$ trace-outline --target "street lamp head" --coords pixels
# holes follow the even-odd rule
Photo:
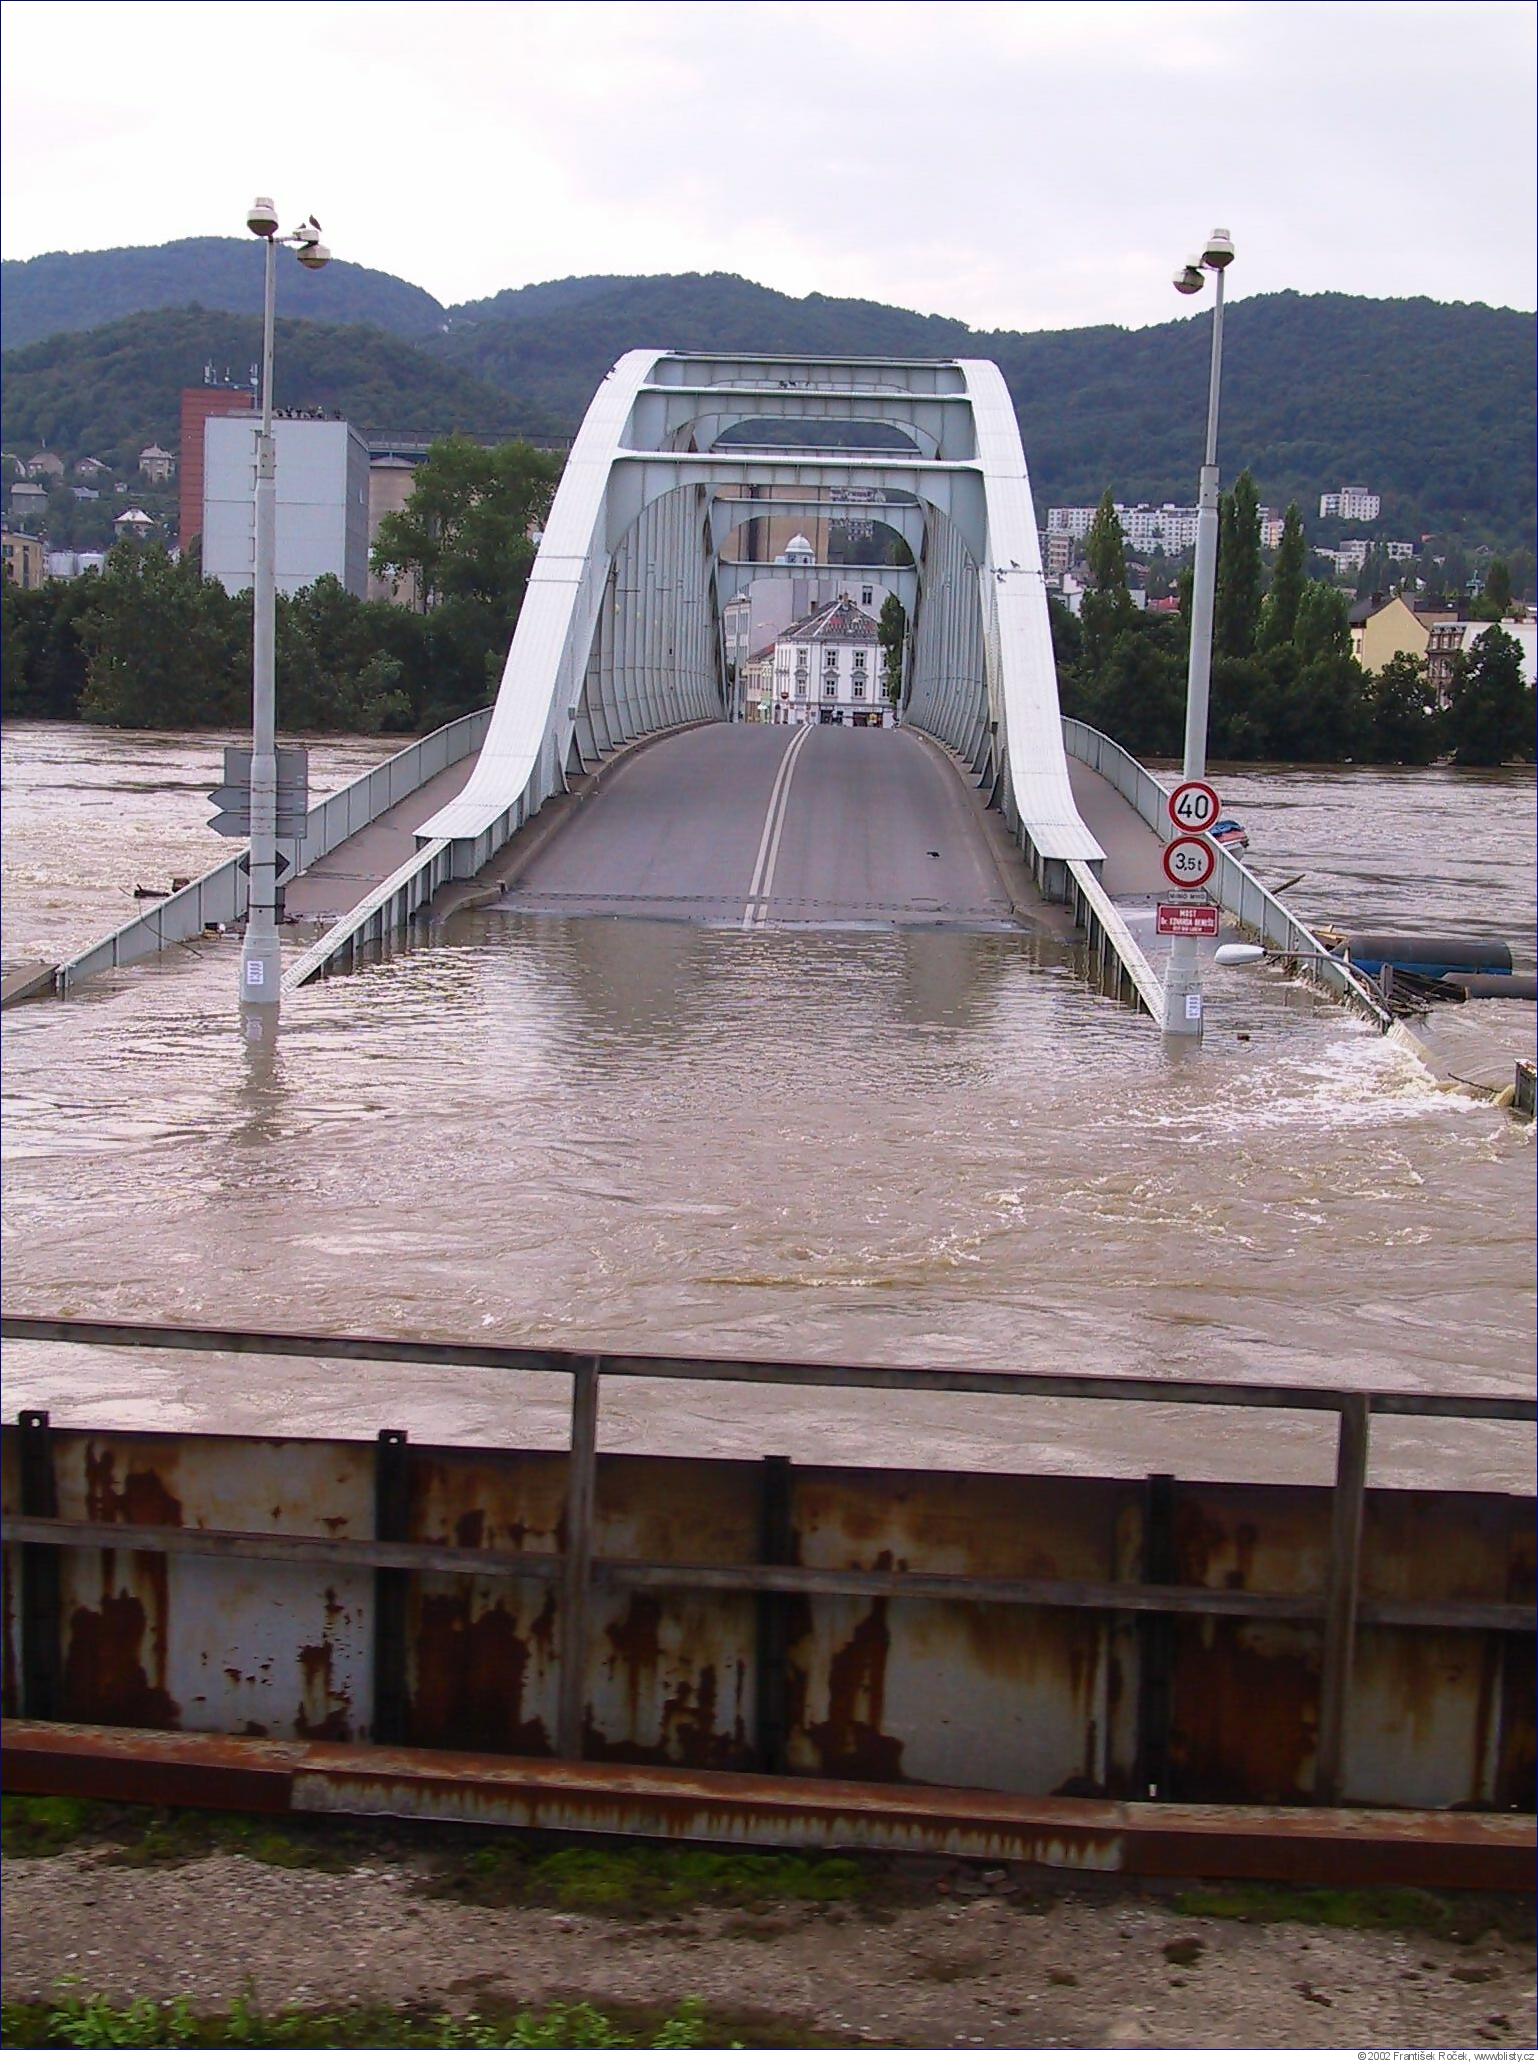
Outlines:
[[[1186,295],[1198,293],[1202,290],[1204,283],[1204,276],[1200,265],[1194,258],[1187,261],[1184,267],[1173,276],[1173,283],[1177,291]]]
[[[1227,230],[1219,228],[1212,232],[1202,254],[1202,265],[1214,270],[1221,271],[1231,264],[1235,255],[1233,242]]]
[[[331,255],[328,247],[318,240],[311,242],[300,243],[295,254],[301,264],[312,270],[319,270],[329,262]]]
[[[248,209],[247,226],[253,235],[263,238],[271,238],[277,233],[278,219],[271,197],[258,196]]]

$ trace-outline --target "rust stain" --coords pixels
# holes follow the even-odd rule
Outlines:
[[[525,1636],[520,1631],[517,1614],[501,1599],[474,1612],[474,1586],[468,1582],[452,1590],[423,1592],[417,1598],[413,1652],[415,1669],[409,1696],[409,1730],[414,1743],[445,1749],[498,1751],[533,1756],[549,1755],[551,1747],[547,1727],[537,1715],[525,1715],[528,1667],[535,1642],[547,1651],[555,1614],[554,1597],[547,1592],[543,1609]]]
[[[484,1508],[475,1508],[460,1515],[455,1522],[454,1531],[455,1541],[458,1547],[468,1549],[484,1548],[486,1528],[486,1516]]]
[[[104,1591],[98,1609],[79,1607],[72,1612],[63,1675],[62,1720],[74,1722],[168,1730],[180,1726],[180,1710],[161,1679],[152,1682],[141,1657],[149,1625],[144,1604],[131,1591]],[[163,1639],[158,1639],[155,1649],[163,1653]]]
[[[311,1741],[346,1742],[351,1738],[348,1703],[345,1694],[333,1687],[334,1646],[328,1638],[318,1643],[302,1646],[297,1654],[304,1688],[294,1721],[295,1737]]]
[[[110,1449],[99,1450],[90,1442],[85,1451],[86,1509],[89,1520],[145,1526],[180,1527],[183,1523],[183,1503],[169,1491],[154,1468],[128,1469],[120,1489],[116,1482],[116,1453]]]
[[[1317,1738],[1320,1672],[1318,1632],[1281,1624],[1182,1617],[1174,1622],[1169,1775],[1174,1799],[1304,1806],[1310,1799]]]
[[[805,1733],[820,1755],[819,1769],[827,1776],[889,1782],[902,1778],[903,1742],[882,1732],[886,1668],[892,1642],[887,1623],[887,1602],[877,1599],[844,1645],[833,1654],[829,1665],[827,1715],[824,1720],[804,1725]]]
[[[8,1545],[0,1556],[0,1567],[3,1571],[3,1703],[3,1710],[6,1716],[18,1715],[20,1707],[20,1673],[15,1641],[18,1619],[14,1594],[16,1560]]]

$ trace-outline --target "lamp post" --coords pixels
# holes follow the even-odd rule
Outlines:
[[[1214,275],[1216,294],[1212,335],[1205,447],[1200,479],[1192,599],[1183,774],[1185,780],[1203,778],[1205,769],[1219,518],[1219,485],[1217,447],[1225,273],[1234,256],[1234,246],[1226,229],[1214,229],[1199,258],[1193,256],[1173,278],[1176,291],[1188,295],[1201,292],[1207,271]],[[1175,939],[1172,948],[1165,988],[1165,1032],[1200,1037],[1202,1030],[1202,1000],[1196,939]]]
[[[265,243],[264,315],[260,427],[257,440],[254,508],[253,629],[253,712],[251,765],[248,914],[241,950],[239,997],[242,1005],[279,1005],[282,960],[277,929],[277,793],[275,687],[276,486],[272,395],[276,288],[276,247],[281,244],[293,246],[302,265],[318,271],[331,257],[314,218],[287,237],[278,235],[278,219],[270,197],[257,197],[248,212],[247,228]]]

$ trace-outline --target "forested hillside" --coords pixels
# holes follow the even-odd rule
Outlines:
[[[511,291],[451,310],[389,276],[339,264],[291,285],[280,360],[280,402],[341,408],[363,424],[537,434],[572,432],[601,377],[624,350],[651,345],[690,350],[975,356],[998,360],[1016,403],[1038,505],[1094,502],[1108,484],[1121,502],[1193,500],[1205,398],[1210,312],[1135,331],[980,332],[945,317],[815,295],[797,299],[728,275],[572,278]],[[1535,347],[1530,316],[1476,305],[1286,293],[1235,302],[1226,329],[1221,461],[1227,479],[1248,464],[1273,508],[1295,499],[1312,516],[1321,491],[1360,481],[1383,495],[1382,534],[1411,539],[1432,533],[1507,550],[1534,546]],[[178,291],[204,308],[122,321],[6,354],[6,446],[44,436],[61,447],[175,438],[174,391],[200,378],[204,358],[243,368],[255,353],[256,323],[210,312],[224,294],[255,311],[262,270],[248,241],[204,238],[149,251],[54,256],[5,267],[7,341],[46,320],[67,326],[132,302],[156,307]],[[369,321],[373,330],[319,323],[320,313]]]
[[[43,442],[65,455],[117,456],[125,465],[151,437],[171,450],[179,443],[179,398],[182,387],[199,384],[206,361],[240,379],[260,352],[260,320],[197,310],[168,310],[121,320],[100,330],[56,338],[5,356],[2,437],[7,451],[30,451]],[[278,406],[339,409],[362,428],[490,435],[558,433],[561,425],[537,408],[524,407],[461,369],[434,361],[403,341],[361,326],[339,327],[279,319],[275,393]]]
[[[262,308],[264,264],[253,239],[204,237],[179,240],[155,247],[130,247],[90,253],[53,253],[0,265],[0,341],[7,353],[61,332],[91,330],[133,312],[190,306],[259,316]],[[425,336],[445,321],[445,310],[427,291],[390,275],[337,259],[293,287],[304,296],[305,315],[322,324],[367,324],[405,338]]]

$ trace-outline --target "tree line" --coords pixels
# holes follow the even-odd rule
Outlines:
[[[1522,648],[1496,625],[1452,659],[1450,681],[1438,696],[1421,657],[1401,654],[1370,676],[1352,654],[1348,600],[1338,587],[1307,578],[1308,551],[1300,511],[1291,504],[1268,582],[1261,550],[1257,490],[1247,469],[1221,504],[1207,752],[1217,760],[1424,765],[1448,756],[1461,766],[1489,766],[1534,758],[1534,692],[1524,679]],[[1140,758],[1177,756],[1182,752],[1190,630],[1189,571],[1183,579],[1178,612],[1138,611],[1129,592],[1123,533],[1108,489],[1085,540],[1089,577],[1079,619],[1053,600],[1051,615],[1063,709],[1108,733]],[[1500,600],[1489,584],[1510,592],[1506,570],[1496,561],[1478,615],[1498,616]]]
[[[426,608],[359,599],[331,575],[275,603],[278,723],[285,732],[422,733],[486,703],[495,691],[536,549],[530,534],[544,520],[560,469],[560,459],[518,443],[487,449],[462,440],[445,440],[420,465],[408,506],[381,522],[373,554],[374,571],[388,580],[412,583]],[[0,601],[4,717],[72,719],[142,729],[239,728],[250,721],[252,601],[202,574],[196,549],[173,561],[162,544],[125,540],[113,549],[102,572],[23,591],[7,583]]]

